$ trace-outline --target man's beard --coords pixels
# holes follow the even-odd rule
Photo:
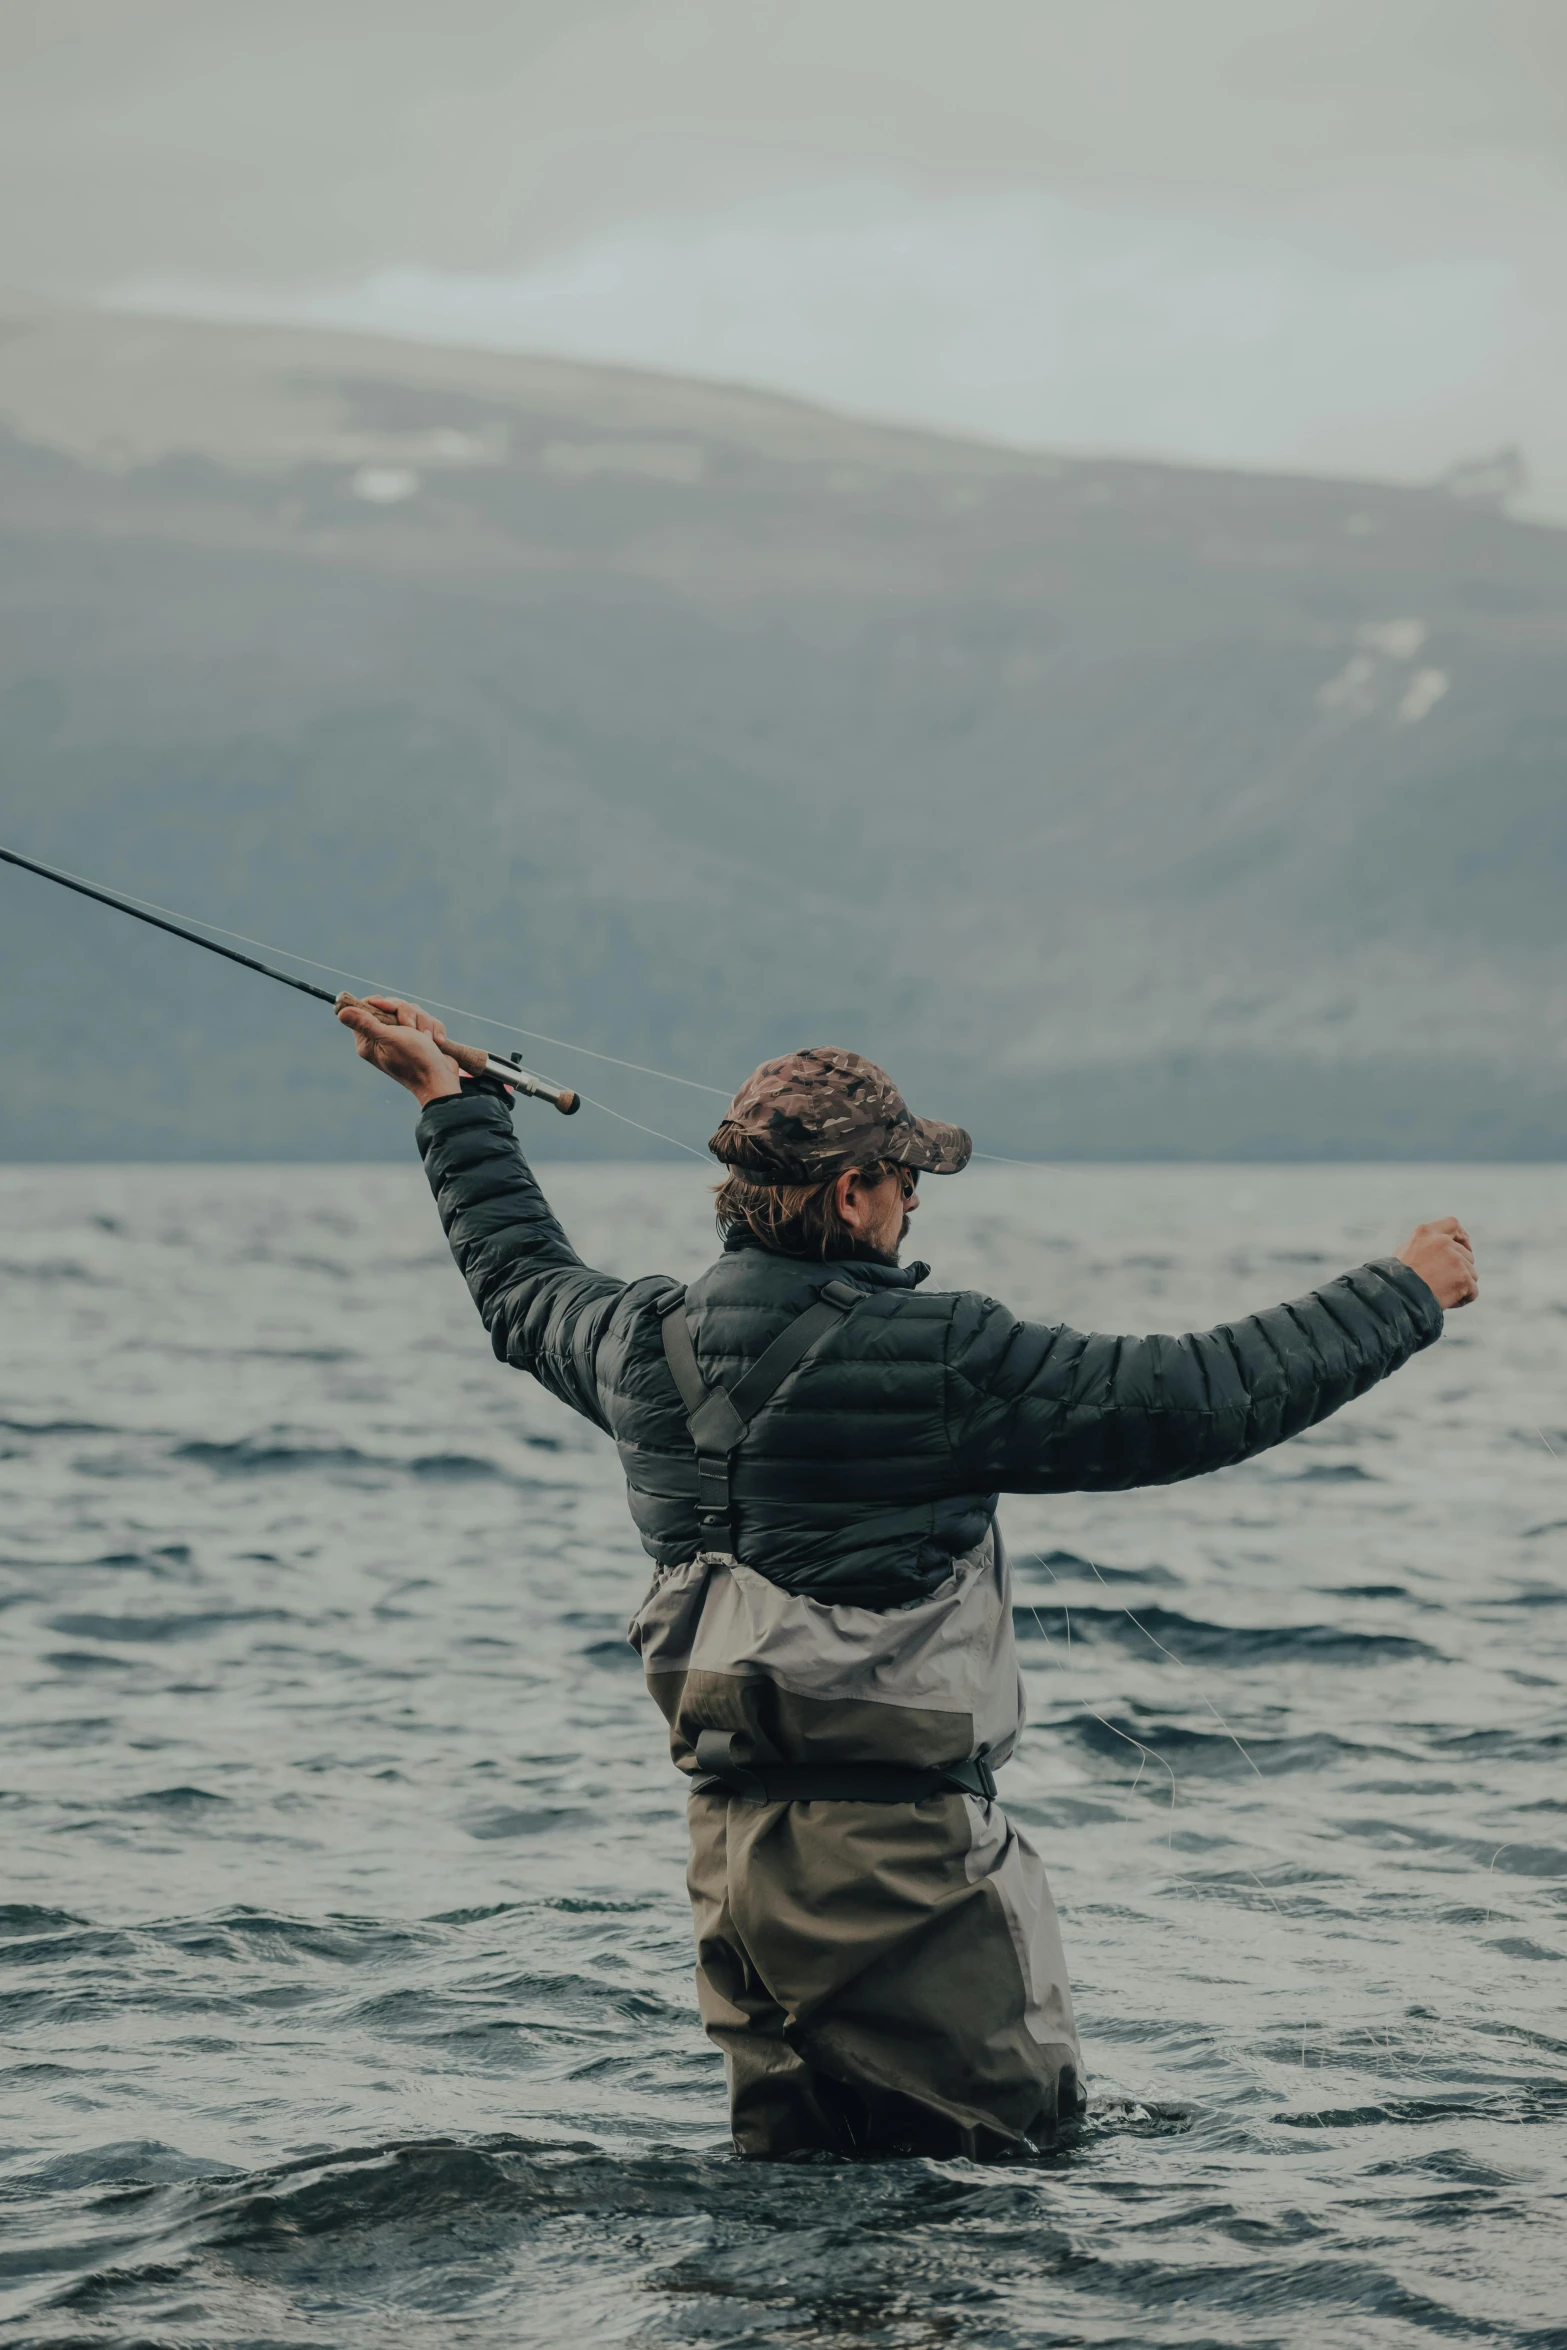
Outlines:
[[[889,1246],[881,1241],[863,1241],[849,1244],[843,1253],[849,1254],[867,1254],[886,1264],[894,1266],[899,1264],[901,1247],[910,1230],[911,1219],[906,1210],[902,1217],[900,1230]]]
[[[899,1232],[891,1247],[879,1251],[885,1261],[895,1266],[899,1264],[902,1244],[909,1234],[911,1223],[910,1215],[906,1211],[903,1215]]]

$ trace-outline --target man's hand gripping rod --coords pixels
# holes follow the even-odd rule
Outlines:
[[[580,1096],[571,1089],[554,1087],[549,1081],[526,1070],[517,1059],[457,1042],[442,1034],[438,1037],[439,1049],[471,1078],[489,1077],[498,1079],[517,1092],[548,1102],[564,1115],[572,1115],[580,1108]],[[345,991],[336,997],[336,1008],[352,1007],[363,1000]]]

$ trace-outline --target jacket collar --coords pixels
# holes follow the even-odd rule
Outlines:
[[[931,1268],[919,1259],[904,1265],[894,1265],[878,1252],[858,1245],[851,1252],[824,1260],[791,1257],[765,1247],[748,1234],[731,1234],[725,1239],[724,1250],[726,1257],[748,1252],[802,1271],[820,1272],[824,1279],[848,1278],[874,1288],[912,1288],[928,1278]]]

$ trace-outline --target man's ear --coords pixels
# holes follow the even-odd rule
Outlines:
[[[851,1229],[858,1229],[861,1220],[862,1200],[859,1171],[852,1169],[840,1174],[835,1180],[833,1198],[838,1217]]]

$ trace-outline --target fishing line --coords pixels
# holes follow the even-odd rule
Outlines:
[[[1259,1767],[1196,1678],[1192,1668],[1153,1636],[1125,1603],[1118,1603],[1123,1613],[1155,1648],[1192,1678],[1198,1695],[1226,1737],[1232,1742],[1261,1784],[1268,1785]],[[1286,1913],[1256,1872],[1243,1864],[1243,1870],[1280,1918],[1284,1920]],[[1088,1561],[1089,1565],[1102,1587],[1110,1591],[1094,1561]],[[1270,1800],[1276,1803],[1278,1799],[1270,1788]]]
[[[1160,1642],[1136,1616],[1130,1607],[1123,1602],[1118,1602],[1122,1612],[1154,1647],[1193,1679],[1200,1697],[1222,1730],[1260,1781],[1264,1779],[1264,1775],[1199,1683],[1192,1668]],[[1093,1561],[1089,1565],[1097,1580],[1113,1601],[1114,1594]]]
[[[589,1106],[599,1110],[604,1114],[640,1132],[665,1142],[695,1158],[706,1166],[711,1166],[712,1162],[708,1153],[629,1117],[586,1095],[581,1095],[580,1099]]]
[[[1086,1564],[1115,1606],[1158,1651],[1190,1676],[1196,1685],[1196,1692],[1225,1735],[1233,1744],[1261,1783],[1267,1784],[1265,1776],[1204,1690],[1193,1669],[1153,1635],[1126,1603],[1118,1600],[1095,1563],[1089,1559]],[[1091,1717],[1138,1749],[1151,1755],[1169,1772],[1172,1783],[1172,1816],[1175,1802],[1175,1776],[1172,1765],[1154,1748],[1144,1749],[1141,1743],[1090,1709]],[[1256,1872],[1242,1864],[1242,1869],[1278,1916],[1283,1920],[1286,1914]],[[1047,1644],[1053,1647],[1036,1608],[1030,1607],[1036,1623]],[[1055,1584],[1060,1580],[1044,1559],[1037,1562]],[[1076,1665],[1071,1653],[1070,1632],[1068,1632],[1068,1668],[1076,1676]],[[1069,1609],[1063,1600],[1063,1613],[1070,1627]],[[1169,1833],[1173,1852],[1173,1816]],[[1278,1800],[1270,1788],[1271,1800]]]
[[[637,1063],[520,1027],[487,1014],[454,1006],[433,998],[426,998],[435,1008],[536,1041],[542,1041],[556,1049],[582,1055],[613,1066],[709,1094],[729,1102],[733,1097],[733,1089],[727,1089],[691,1079],[647,1065]],[[601,1103],[592,1103],[594,1107],[605,1108]]]
[[[1160,1653],[1193,1679],[1198,1695],[1221,1729],[1259,1780],[1266,1784],[1266,1778],[1239,1738],[1207,1695],[1191,1666],[1176,1655],[1147,1628],[1125,1602],[1119,1601],[1095,1563],[1089,1559],[1086,1563],[1111,1602]],[[1040,1563],[1052,1581],[1058,1583],[1060,1579],[1042,1559]],[[1066,1603],[1062,1603],[1068,1626],[1068,1649],[1070,1654],[1070,1618]]]
[[[1176,1775],[1166,1758],[1098,1713],[1090,1706],[1084,1706],[1090,1718],[1134,1748],[1140,1755],[1139,1769],[1130,1791],[1134,1794],[1149,1760],[1153,1760],[1166,1770],[1170,1780],[1170,1802],[1171,1820],[1168,1832],[1169,1847],[1173,1859],[1173,1825],[1177,1794]],[[1031,1603],[1030,1610],[1042,1638],[1054,1656],[1055,1648],[1036,1606]],[[1071,1657],[1069,1644],[1068,1669],[1074,1679],[1078,1678],[1075,1662]]]

